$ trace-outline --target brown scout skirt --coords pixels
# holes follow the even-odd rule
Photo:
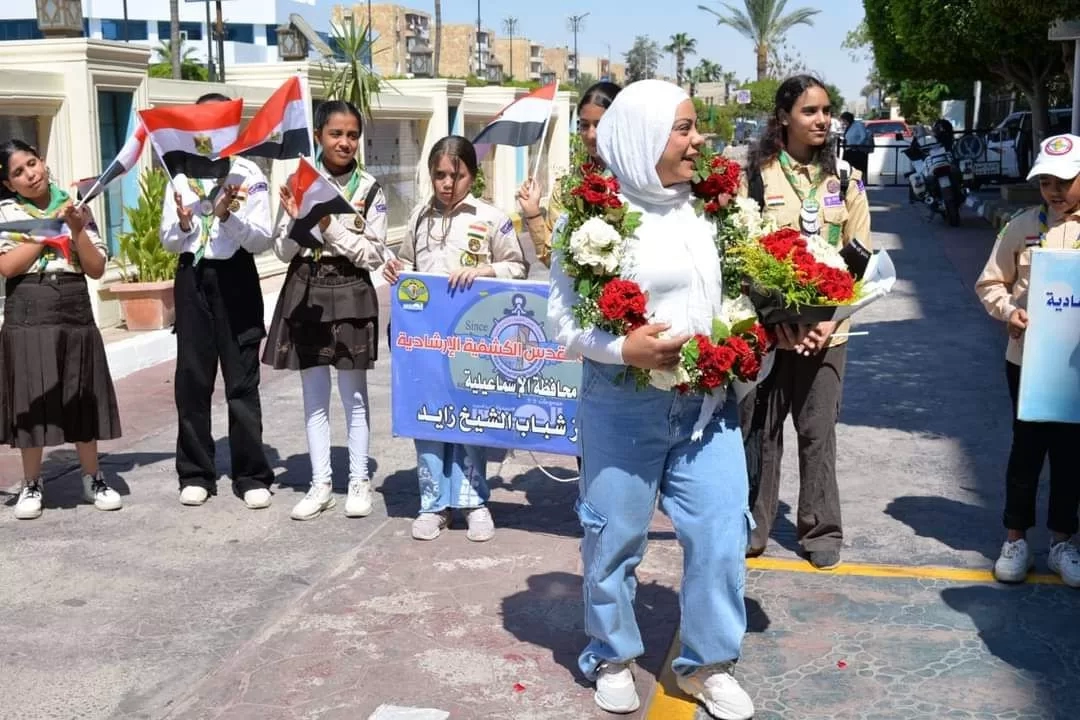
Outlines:
[[[275,309],[262,359],[263,363],[277,369],[300,370],[317,366],[332,366],[340,370],[372,369],[377,358],[376,330],[378,319],[378,299],[368,271],[357,267],[345,258],[333,257],[316,260],[297,256],[292,260]]]

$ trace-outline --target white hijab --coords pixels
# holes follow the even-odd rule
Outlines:
[[[623,191],[631,201],[652,205],[674,205],[689,199],[689,184],[664,188],[655,168],[666,148],[679,104],[690,98],[682,89],[671,83],[658,80],[644,80],[630,84],[618,94],[610,107],[604,112],[597,129],[597,148],[600,156],[620,182]]]

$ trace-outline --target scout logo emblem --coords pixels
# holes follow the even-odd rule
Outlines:
[[[354,221],[354,228],[357,230],[363,230],[366,224],[364,219],[365,203],[362,199],[361,201],[355,203],[356,213]]]
[[[460,258],[460,263],[462,267],[476,267],[478,264],[478,260],[477,256],[466,251],[463,251]]]
[[[234,214],[240,210],[241,204],[239,198],[234,198],[229,205],[229,211]]]
[[[827,184],[826,187],[828,193],[833,194],[839,193],[840,189],[840,184],[838,180],[834,179],[830,179]]]
[[[398,284],[397,297],[403,309],[415,311],[422,310],[429,301],[429,292],[424,282],[418,279],[410,278]]]
[[[469,226],[467,232],[467,239],[469,251],[473,253],[479,252],[484,242],[487,238],[489,226],[483,223],[474,223]],[[476,259],[473,257],[472,263],[476,264]]]
[[[474,253],[479,251],[481,247],[481,240],[478,238],[473,236],[468,239],[468,247],[470,251]]]
[[[208,156],[212,155],[214,151],[213,147],[212,138],[208,135],[197,135],[193,137],[194,146],[196,153],[204,156]]]
[[[1070,152],[1074,148],[1071,140],[1063,136],[1059,136],[1047,141],[1044,150],[1048,155],[1059,156],[1064,155]]]

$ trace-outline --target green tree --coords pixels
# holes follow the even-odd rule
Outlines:
[[[181,70],[180,78],[184,80],[199,81],[208,81],[209,75],[207,67],[195,61],[193,57],[197,52],[191,47],[183,47],[179,53]],[[172,72],[174,55],[170,41],[163,41],[155,50],[158,57],[158,61],[149,65],[148,76],[159,78],[173,78]]]
[[[829,83],[824,83],[829,96],[833,115],[838,116],[844,108],[845,104],[845,99],[839,88],[833,84]]]
[[[670,36],[670,43],[663,48],[664,52],[674,56],[676,61],[676,81],[678,85],[682,86],[685,78],[685,64],[686,56],[696,54],[696,40],[683,33],[678,33]]]
[[[692,98],[696,95],[697,85],[705,83],[720,82],[724,73],[721,66],[706,59],[702,59],[696,67],[689,71],[688,78],[690,85],[689,92]]]
[[[769,53],[768,76],[774,78],[782,80],[794,75],[808,73],[809,69],[800,53],[787,45],[786,38],[780,37],[770,47]]]
[[[659,61],[660,51],[657,43],[646,36],[640,35],[635,38],[633,46],[625,55],[627,82],[631,82],[655,77]]]
[[[320,65],[326,74],[326,94],[328,99],[344,100],[350,102],[366,117],[371,117],[374,97],[379,91],[381,83],[379,76],[374,72],[373,54],[376,37],[368,33],[368,27],[351,22],[346,22],[341,25],[333,25],[329,44],[335,51],[335,56],[324,57]]]
[[[1060,46],[1047,40],[1048,27],[1057,19],[1080,17],[1080,0],[1044,0],[1020,3],[1001,0],[864,0],[865,17],[876,65],[884,79],[898,89],[903,82],[920,82],[962,86],[975,80],[1003,80],[1023,93],[1031,108],[1035,143],[1040,142],[1049,131],[1048,111],[1050,88],[1063,69]]]
[[[743,0],[744,9],[740,9],[727,2],[719,3],[724,7],[724,11],[718,11],[703,5],[698,5],[700,9],[716,16],[718,25],[729,25],[754,43],[756,56],[757,81],[767,78],[770,47],[779,40],[793,27],[800,24],[813,25],[813,17],[822,11],[811,8],[800,8],[785,14],[788,0]]]
[[[751,99],[749,104],[744,106],[744,115],[751,116],[771,115],[774,109],[776,94],[781,83],[780,79],[770,78],[744,83],[739,89],[749,90]]]

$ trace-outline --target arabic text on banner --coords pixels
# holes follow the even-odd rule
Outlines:
[[[1029,323],[1025,333],[1018,412],[1019,419],[1027,421],[1080,423],[1080,252],[1073,250],[1053,250],[1035,249],[1032,253],[1028,302]]]
[[[450,292],[446,277],[405,272],[391,291],[392,395],[393,435],[438,441],[576,455],[576,415],[582,364],[566,359],[564,347],[548,339],[546,313],[548,286],[544,283],[478,279],[469,290]]]

